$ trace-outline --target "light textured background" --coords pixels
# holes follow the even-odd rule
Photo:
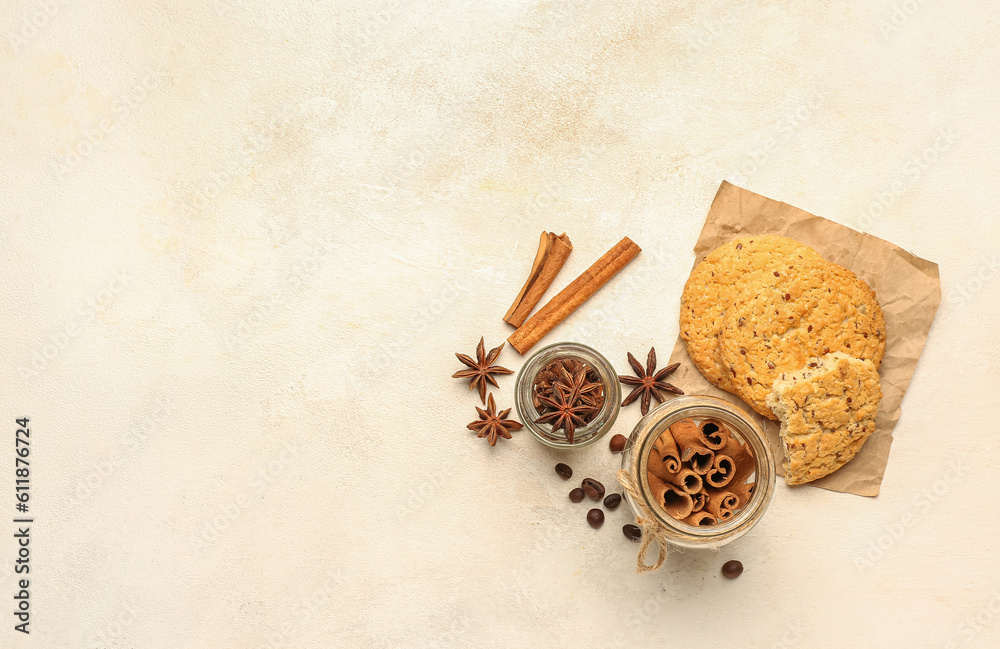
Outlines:
[[[592,647],[635,646],[776,647],[995,646],[1000,640],[1000,539],[992,489],[999,487],[995,403],[1000,391],[1000,227],[996,216],[1000,47],[997,2],[873,1],[862,3],[751,1],[329,2],[8,0],[0,13],[0,175],[2,301],[0,419],[10,432],[2,464],[12,473],[14,417],[32,417],[32,635],[16,634],[10,613],[0,616],[0,647]],[[491,449],[466,430],[476,399],[450,375],[483,334],[493,347],[510,333],[500,319],[524,279],[540,230],[567,231],[576,245],[558,289],[626,234],[645,249],[632,265],[549,337],[591,343],[626,372],[625,353],[656,345],[665,359],[677,332],[678,299],[706,211],[722,179],[883,237],[940,264],[945,299],[903,407],[881,496],[871,499],[779,484],[769,515],[751,534],[720,553],[677,553],[657,575],[636,577],[622,508],[594,532],[551,468],[559,459],[610,484],[617,459],[602,444],[569,457],[548,451],[523,432]],[[12,523],[0,525],[0,598],[14,593]],[[735,583],[719,578],[720,563],[735,556],[747,569]],[[513,377],[504,377],[497,397],[512,406]],[[640,415],[629,407],[616,428],[626,434]],[[500,362],[516,370],[522,360],[508,348]],[[12,481],[0,502],[13,515]]]

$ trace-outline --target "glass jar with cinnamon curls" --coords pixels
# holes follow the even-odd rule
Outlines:
[[[723,400],[706,396],[683,396],[669,401],[642,418],[631,433],[622,460],[622,476],[632,487],[626,490],[626,499],[636,515],[670,543],[681,547],[704,548],[719,547],[740,537],[752,528],[764,514],[773,495],[775,482],[774,458],[762,428],[751,414]]]

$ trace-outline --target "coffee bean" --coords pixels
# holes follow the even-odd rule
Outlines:
[[[620,434],[615,434],[611,439],[609,443],[609,448],[612,453],[619,453],[623,451],[626,445],[627,441],[626,437]]]
[[[604,512],[600,509],[595,508],[588,511],[587,520],[591,527],[596,529],[601,527],[603,524],[605,519]]]
[[[617,493],[613,493],[606,496],[603,502],[605,507],[610,510],[614,510],[621,504],[622,500],[622,495]]]
[[[627,524],[622,527],[623,533],[625,537],[633,541],[640,541],[642,534],[641,529],[637,525],[631,524]]]
[[[555,467],[555,471],[559,476],[565,480],[567,480],[572,477],[573,472],[571,467],[566,464],[562,463],[558,463]]]
[[[605,494],[605,488],[603,484],[592,478],[584,478],[581,485],[584,492],[593,500],[600,500]]]
[[[584,498],[584,493],[583,489],[579,488],[575,488],[569,493],[569,497],[572,502],[577,503],[581,502]]]
[[[722,572],[723,576],[729,579],[734,579],[740,576],[743,571],[743,564],[737,560],[729,560],[722,567]]]

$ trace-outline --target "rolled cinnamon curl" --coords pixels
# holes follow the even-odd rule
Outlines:
[[[669,472],[676,473],[681,467],[680,452],[669,428],[661,433],[654,445],[654,449],[659,453],[663,464]]]
[[[708,526],[715,525],[717,521],[713,515],[706,511],[702,511],[698,512],[695,512],[683,519],[683,522],[693,526]]]
[[[724,487],[731,482],[735,474],[735,462],[728,456],[720,453],[716,453],[712,469],[705,474],[704,479],[709,485],[716,488],[720,488]]]
[[[707,506],[709,496],[703,487],[698,493],[691,494],[694,503],[693,512],[700,512]]]
[[[735,436],[731,436],[725,447],[720,452],[721,454],[730,457],[735,467],[732,478],[729,484],[730,486],[744,482],[756,469],[756,462],[749,445],[741,443]]]
[[[737,508],[742,508],[748,504],[753,494],[755,486],[754,482],[748,483],[732,483],[728,485],[727,490],[736,495],[739,501]]]
[[[681,470],[681,463],[676,445],[669,431],[665,431],[655,443],[647,461],[647,469],[658,477],[665,481],[672,475]]]
[[[705,510],[720,520],[726,520],[732,517],[741,503],[741,499],[734,493],[728,490],[713,490],[708,493],[708,499]]]
[[[731,436],[726,424],[721,420],[713,418],[705,418],[698,425],[698,429],[701,441],[704,446],[710,450],[717,451],[725,447]]]
[[[701,491],[704,485],[703,477],[699,475],[691,469],[685,467],[676,473],[669,473],[664,476],[658,476],[665,482],[686,493],[693,495]]]
[[[691,495],[672,485],[664,482],[649,472],[647,476],[655,502],[669,515],[676,519],[682,519],[692,513],[694,505]]]
[[[504,317],[504,321],[516,327],[521,326],[554,280],[572,250],[572,245],[565,233],[557,236],[554,232],[541,232],[539,247],[527,280]]]
[[[671,425],[669,429],[680,451],[680,458],[682,462],[689,462],[692,470],[701,475],[711,470],[714,460],[714,452],[702,443],[698,428],[691,419],[683,419]]]

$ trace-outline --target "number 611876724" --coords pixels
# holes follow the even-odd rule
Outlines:
[[[19,512],[28,512],[27,503],[29,499],[30,475],[28,457],[30,453],[29,446],[30,430],[28,426],[28,417],[15,420],[18,426],[15,436],[15,467],[16,499],[18,503],[16,507]]]

